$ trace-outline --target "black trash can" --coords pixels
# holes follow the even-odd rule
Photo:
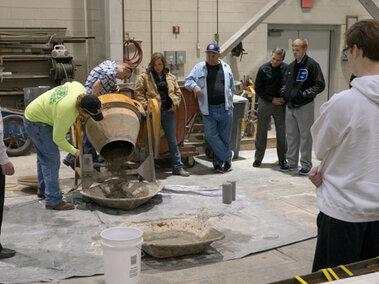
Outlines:
[[[244,117],[245,117],[248,100],[249,99],[247,99],[243,97],[234,95],[233,98],[233,107],[234,105],[233,114],[233,122],[232,135],[230,143],[230,149],[234,151],[234,158],[238,158],[239,154],[242,132],[242,122]]]

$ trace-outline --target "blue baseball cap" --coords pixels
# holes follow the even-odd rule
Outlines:
[[[208,44],[207,49],[206,47],[206,52],[220,53],[220,47],[215,43],[212,43]]]

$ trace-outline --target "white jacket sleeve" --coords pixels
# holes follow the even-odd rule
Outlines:
[[[3,137],[3,121],[2,116],[0,111],[0,135],[1,139],[0,144],[0,165],[3,165],[9,163],[9,161],[8,157],[6,153],[6,148],[4,144]]]

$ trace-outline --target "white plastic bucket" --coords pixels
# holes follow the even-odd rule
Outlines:
[[[140,279],[141,263],[141,247],[143,242],[142,231],[138,229],[126,227],[115,227],[104,230],[100,233],[103,250],[104,269],[105,281],[108,284],[134,284],[138,283]]]

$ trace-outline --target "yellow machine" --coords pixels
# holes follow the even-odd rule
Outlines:
[[[93,163],[91,154],[81,154],[79,167],[76,167],[75,189],[78,183],[77,180],[81,179],[83,189],[89,188],[99,176],[105,178],[119,176],[123,177],[136,175],[140,180],[144,179],[150,182],[155,182],[154,155],[158,155],[160,122],[160,113],[156,99],[149,100],[147,112],[139,102],[121,94],[107,94],[98,97],[102,103],[104,119],[98,122],[89,117],[83,123],[85,132],[89,140],[96,150],[104,159],[105,163]],[[81,131],[79,125],[76,126],[76,145],[81,146]],[[101,168],[100,173],[95,170]]]

